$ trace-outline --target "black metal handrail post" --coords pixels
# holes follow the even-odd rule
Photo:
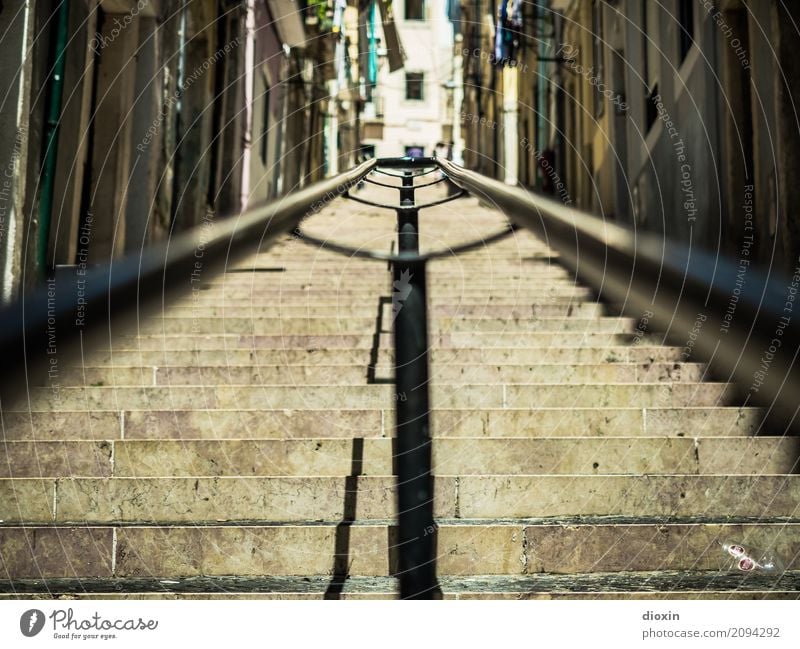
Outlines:
[[[438,594],[435,565],[436,551],[436,528],[433,516],[434,487],[432,473],[432,444],[430,435],[426,271],[426,261],[413,260],[394,264],[392,301],[394,329],[396,404],[396,460],[397,486],[400,597],[404,599],[434,599]],[[414,209],[414,193],[412,172],[405,172],[401,191],[401,207],[398,211],[398,252],[415,258],[419,251],[418,211]]]

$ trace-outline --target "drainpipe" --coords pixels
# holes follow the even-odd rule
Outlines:
[[[187,0],[181,0],[178,34],[179,49],[177,55],[175,96],[177,100],[174,107],[175,121],[175,152],[174,152],[170,209],[171,227],[175,226],[178,216],[178,208],[182,203],[183,183],[182,179],[183,159],[183,143],[185,123],[184,109],[185,101],[184,94],[186,78],[187,12]]]
[[[504,183],[511,185],[518,185],[518,155],[519,151],[518,126],[518,73],[516,67],[503,66],[502,71],[503,93],[503,121]]]
[[[338,141],[338,132],[339,128],[338,115],[338,99],[339,85],[336,80],[330,80],[327,85],[328,96],[325,120],[325,128],[324,133],[326,157],[324,161],[326,177],[339,174],[338,158],[339,154]]]
[[[375,25],[376,21],[377,7],[375,0],[373,0],[369,12],[369,50],[367,84],[370,89],[368,96],[372,97],[372,90],[377,82],[378,67],[377,50],[377,39]]]
[[[475,112],[481,118],[485,116],[482,104],[482,89],[483,85],[481,65],[481,58],[477,62],[472,60],[470,66],[473,71],[471,76],[472,94],[475,98]],[[473,121],[471,128],[473,138],[471,146],[473,152],[471,156],[475,163],[475,171],[483,173],[486,165],[484,157],[481,153],[484,149],[481,136],[479,124]],[[481,0],[474,0],[474,19],[475,23],[472,30],[471,52],[480,52],[483,17],[481,13]]]
[[[246,36],[244,69],[244,123],[241,182],[240,201],[240,209],[243,213],[247,208],[251,191],[250,184],[251,171],[250,167],[252,150],[253,126],[255,63],[255,0],[247,0],[246,7],[245,32]]]
[[[39,223],[37,243],[37,265],[39,273],[43,275],[48,264],[48,253],[50,229],[54,195],[54,185],[57,162],[59,125],[62,107],[66,51],[68,32],[69,8],[69,0],[63,0],[59,6],[56,28],[56,40],[50,67],[53,72],[49,83],[46,130],[44,141],[45,149],[41,175],[42,176],[39,205]]]
[[[283,56],[280,63],[281,67],[279,79],[279,93],[281,117],[279,124],[279,136],[276,142],[275,185],[275,193],[276,197],[280,197],[283,192],[283,187],[284,177],[286,172],[284,160],[284,149],[286,145],[287,131],[286,124],[290,94],[289,79],[290,69],[286,47],[284,45]]]
[[[454,83],[453,100],[453,129],[452,140],[453,144],[452,153],[452,161],[456,164],[462,166],[464,165],[463,155],[464,143],[461,126],[461,114],[463,109],[464,97],[463,68],[464,64],[463,57],[463,36],[459,33],[454,37],[455,43],[455,52],[453,62],[453,79]]]
[[[538,163],[538,155],[542,155],[547,147],[547,124],[545,116],[547,110],[546,101],[546,85],[549,81],[547,74],[547,62],[542,60],[549,56],[549,44],[545,44],[545,39],[541,38],[538,45],[538,63],[537,106],[536,117],[538,124],[536,129],[537,139],[535,146],[538,153],[536,159]],[[546,17],[546,9],[544,5],[544,0],[540,0],[534,7],[536,15],[536,23],[542,27]],[[536,186],[540,191],[543,186],[543,176],[536,169]]]

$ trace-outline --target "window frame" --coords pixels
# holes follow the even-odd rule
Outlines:
[[[405,76],[405,101],[421,102],[425,101],[425,73],[418,71],[406,71]],[[413,97],[409,96],[409,82],[420,84],[419,85],[419,97]],[[410,75],[418,78],[411,80],[409,79]]]
[[[404,0],[403,11],[403,17],[405,21],[414,22],[420,22],[425,20],[426,8],[425,0]],[[409,8],[412,4],[416,7],[417,3],[419,6],[419,17],[409,17]]]

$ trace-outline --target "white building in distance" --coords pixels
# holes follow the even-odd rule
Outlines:
[[[454,111],[453,106],[456,72],[454,68],[453,47],[453,29],[446,12],[447,0],[395,0],[393,7],[395,20],[406,59],[404,68],[391,73],[385,56],[379,56],[378,81],[372,102],[366,105],[364,115],[365,128],[362,142],[364,155],[381,157],[434,155],[437,144],[442,143],[446,145],[453,140]]]

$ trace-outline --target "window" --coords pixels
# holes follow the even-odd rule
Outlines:
[[[406,99],[411,100],[424,100],[424,74],[416,72],[406,72]]]
[[[404,7],[404,16],[405,20],[414,20],[419,21],[424,20],[424,0],[405,0]]]
[[[679,0],[678,12],[679,32],[679,63],[685,59],[694,42],[694,4],[693,0]]]

